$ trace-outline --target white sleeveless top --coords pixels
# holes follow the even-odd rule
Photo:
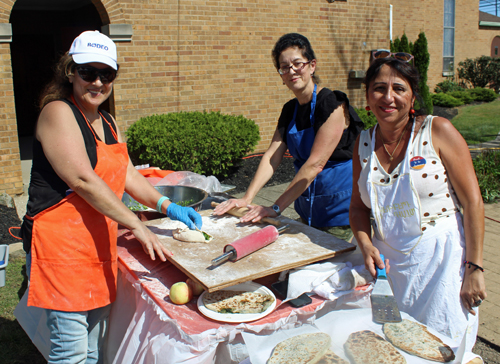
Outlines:
[[[415,137],[415,142],[410,153],[410,174],[419,198],[421,207],[422,231],[436,225],[440,219],[454,215],[459,210],[460,205],[450,182],[445,168],[435,150],[432,143],[432,124],[433,116],[427,115],[418,133]],[[368,196],[367,185],[368,169],[370,165],[370,159],[374,158],[374,169],[372,173],[372,179],[382,183],[398,177],[401,169],[401,163],[389,174],[382,167],[376,155],[371,149],[371,134],[369,129],[361,132],[358,152],[362,170],[358,182],[361,199],[367,207],[371,209],[370,196]]]

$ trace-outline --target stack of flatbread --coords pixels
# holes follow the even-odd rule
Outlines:
[[[454,353],[450,347],[442,342],[439,338],[429,332],[425,326],[416,322],[405,319],[399,323],[385,323],[383,327],[384,334],[391,343],[398,348],[410,354],[418,356],[429,360],[441,362],[448,362],[455,359]]]
[[[267,308],[276,300],[270,295],[255,292],[235,291],[225,291],[223,290],[210,293],[206,293],[203,297],[203,303],[207,309],[220,313],[249,314],[261,313],[267,310]]]
[[[329,348],[331,343],[331,339],[329,335],[324,333],[315,333],[311,334],[303,334],[292,337],[281,342],[274,348],[270,358],[268,359],[267,364],[334,364],[338,363],[343,364],[349,364],[334,353]]]

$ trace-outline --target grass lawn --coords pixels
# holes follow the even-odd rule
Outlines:
[[[19,257],[9,257],[9,262],[6,268],[6,283],[4,287],[0,287],[0,362],[4,364],[42,364],[46,362],[42,355],[38,351],[17,321],[14,316],[14,310],[16,306],[26,289],[27,283],[25,261],[25,256]]]
[[[458,115],[451,120],[452,124],[457,128],[469,145],[477,144],[495,139],[500,131],[500,99],[495,100],[495,101],[478,105],[468,105],[457,108],[459,111]]]

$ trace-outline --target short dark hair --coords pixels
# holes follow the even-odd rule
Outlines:
[[[373,61],[367,71],[363,83],[365,84],[366,94],[372,81],[377,77],[382,67],[385,65],[389,66],[393,70],[408,83],[416,100],[418,100],[421,107],[419,114],[425,113],[424,105],[419,94],[419,83],[420,77],[417,69],[411,64],[392,57],[386,58],[378,58]]]
[[[280,68],[279,59],[280,56],[283,51],[291,47],[296,47],[300,49],[303,55],[309,62],[316,58],[314,51],[308,39],[304,36],[300,34],[296,33],[289,33],[280,37],[273,48],[272,53],[273,62],[277,70]],[[317,84],[320,82],[319,77],[313,74],[313,81]]]

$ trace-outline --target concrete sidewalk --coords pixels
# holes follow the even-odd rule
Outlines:
[[[485,270],[484,274],[485,278],[488,297],[482,304],[480,308],[479,317],[480,322],[478,336],[496,345],[500,345],[500,238],[500,203],[485,205],[485,227],[484,250],[484,259],[483,266]],[[254,199],[253,203],[258,205],[271,206],[276,200],[285,190],[289,183],[276,186],[263,188]],[[300,218],[293,208],[293,204],[283,212],[283,215],[294,220]],[[242,197],[244,193],[233,195],[238,198]]]

